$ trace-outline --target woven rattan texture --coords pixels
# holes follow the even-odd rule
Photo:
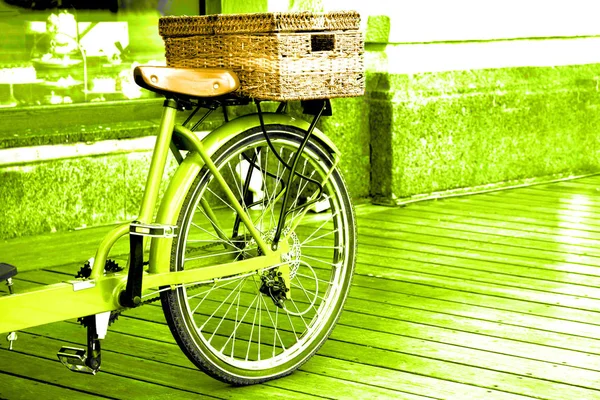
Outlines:
[[[167,64],[174,67],[195,68],[226,68],[234,70],[239,76],[241,83],[240,94],[258,99],[279,101],[361,96],[364,92],[364,42],[362,34],[355,30],[344,30],[309,32],[271,33],[248,33],[208,34],[201,33],[211,23],[217,27],[220,16],[210,16],[204,19],[207,24],[193,24],[186,29],[170,27],[170,35],[164,35]],[[305,27],[323,26],[322,14],[295,13],[294,18],[283,18],[284,13],[251,14],[224,16],[230,22],[237,18],[244,20],[238,31],[250,27],[269,16],[280,26],[291,27],[294,23]],[[339,19],[359,17],[357,13],[339,13]],[[342,21],[338,23],[347,27],[351,24]],[[179,17],[169,17],[170,22]],[[336,25],[331,21],[328,26]],[[293,13],[285,13],[287,17]]]
[[[202,16],[170,16],[159,18],[159,32],[161,36],[171,37],[197,35],[233,33],[264,33],[289,32],[343,30],[358,30],[360,23],[360,15],[354,11],[340,11],[325,13],[293,12],[239,14],[226,14]]]

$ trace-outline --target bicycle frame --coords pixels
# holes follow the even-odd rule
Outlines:
[[[267,245],[213,163],[211,158],[218,148],[241,132],[260,126],[258,114],[251,114],[228,122],[213,131],[202,141],[190,130],[183,126],[175,124],[176,107],[173,100],[166,100],[138,218],[139,222],[174,226],[185,198],[199,171],[205,166],[213,173],[227,194],[233,206],[265,255],[226,264],[174,272],[170,270],[172,237],[155,237],[151,239],[148,271],[143,274],[142,290],[206,281],[267,268],[282,262],[281,257],[288,248],[284,245],[274,251]],[[0,333],[22,330],[31,327],[125,308],[119,303],[119,295],[127,285],[127,270],[104,276],[104,266],[110,251],[116,241],[130,232],[130,223],[118,226],[103,239],[96,252],[90,279],[76,279],[26,291],[7,296],[0,297]],[[188,150],[189,154],[176,170],[161,201],[156,218],[151,220],[158,201],[160,185],[173,135],[182,143],[182,150]],[[264,113],[263,117],[265,125],[276,124],[293,126],[307,131],[310,123],[281,114],[272,114]],[[312,133],[337,157],[339,153],[334,144],[317,128]]]

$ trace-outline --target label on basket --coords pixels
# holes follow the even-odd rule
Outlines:
[[[335,34],[312,34],[311,37],[311,52],[329,51],[333,51],[335,48]]]

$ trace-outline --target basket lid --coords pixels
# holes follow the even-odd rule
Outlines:
[[[214,34],[217,15],[209,15],[205,16],[165,16],[159,18],[159,35],[163,37],[176,37]]]
[[[286,32],[311,31],[344,30],[355,30],[359,28],[360,22],[360,15],[355,11],[337,11],[335,12],[322,13],[304,12],[284,12],[264,13],[242,14],[227,14],[219,15],[217,23],[217,33],[263,33]]]
[[[343,30],[358,30],[360,25],[360,14],[355,11],[335,11],[323,13],[303,12],[281,12],[237,14],[222,14],[203,16],[176,16],[160,17],[159,22],[159,32],[161,36],[166,37],[186,36],[212,34],[264,33]]]

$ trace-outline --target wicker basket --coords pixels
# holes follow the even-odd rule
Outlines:
[[[171,66],[193,68],[230,68],[238,74],[242,85],[239,92],[243,95],[259,99],[280,101],[359,96],[364,93],[363,36],[358,30],[359,16],[356,12],[339,12],[320,14],[304,13],[273,13],[178,17],[165,17],[160,19],[159,31],[165,42],[167,64]]]

